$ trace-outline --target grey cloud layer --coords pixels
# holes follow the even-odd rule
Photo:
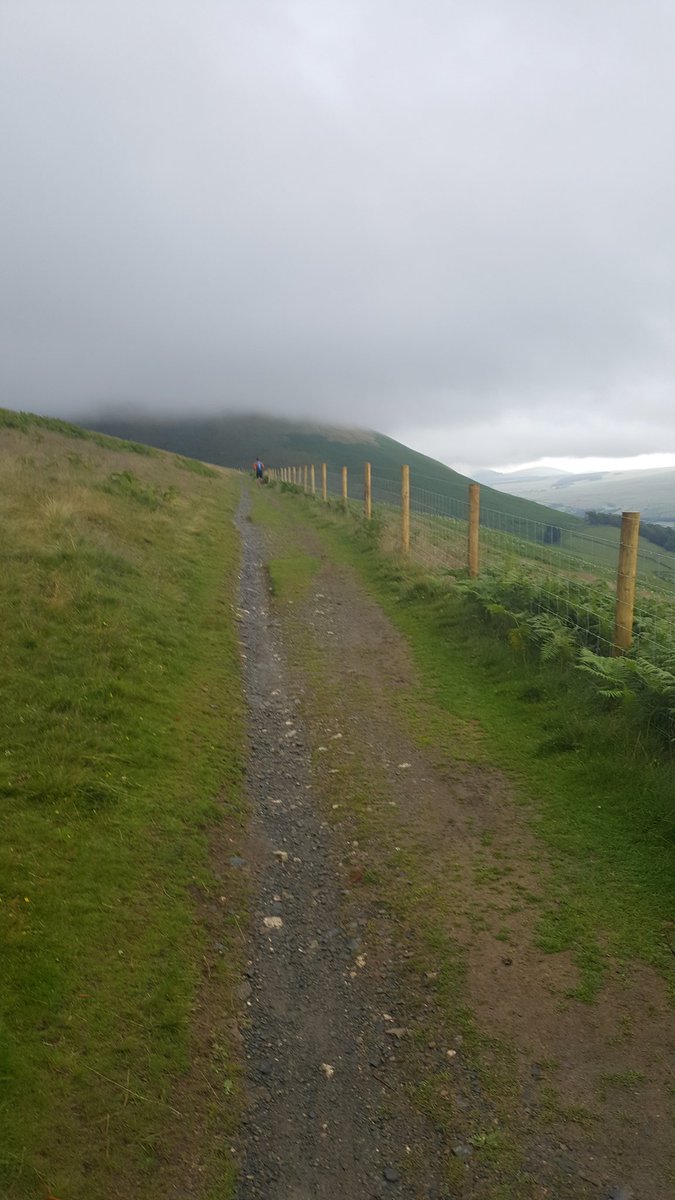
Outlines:
[[[670,147],[675,95],[675,11],[670,3],[572,0],[238,0],[3,0],[0,64],[5,215],[1,232],[2,403],[62,413],[122,402],[195,410],[231,405],[340,418],[434,440],[465,462],[519,460],[542,454],[619,453],[675,448],[673,405],[675,174]]]

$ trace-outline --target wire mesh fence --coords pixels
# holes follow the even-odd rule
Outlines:
[[[616,647],[617,572],[620,532],[610,524],[584,528],[582,524],[560,523],[533,519],[486,506],[480,506],[478,577],[498,581],[502,594],[512,606],[521,606],[524,612],[544,614],[574,631],[579,642],[602,654],[611,654]],[[457,485],[444,494],[424,486],[415,477],[409,486],[409,559],[433,574],[456,576],[468,571],[470,498]],[[675,554],[664,553],[641,538],[639,542],[632,626],[632,651],[660,666],[675,670]],[[389,554],[402,553],[402,485],[400,472],[371,469],[370,476],[372,514],[376,521],[381,550]],[[326,499],[359,520],[364,516],[364,467],[347,471],[325,468]],[[316,468],[316,498],[322,499],[322,471]],[[292,481],[304,488],[304,471],[291,472]]]

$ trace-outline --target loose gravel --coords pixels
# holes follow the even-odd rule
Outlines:
[[[250,964],[241,989],[248,1103],[244,1127],[244,1157],[238,1200],[367,1200],[371,1197],[441,1197],[432,1186],[422,1189],[406,1181],[405,1163],[414,1131],[391,1114],[391,1090],[399,1090],[395,1078],[382,1076],[395,1054],[386,1035],[385,1018],[387,999],[381,979],[370,982],[361,967],[362,933],[368,915],[351,912],[348,926],[342,923],[340,864],[332,830],[321,817],[313,790],[308,739],[288,677],[280,627],[271,612],[262,532],[247,519],[246,494],[236,518],[242,541],[239,623],[245,684],[249,707],[249,760],[247,788],[252,810],[251,859],[243,869],[251,870],[253,895]]]

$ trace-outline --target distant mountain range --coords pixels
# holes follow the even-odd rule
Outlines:
[[[94,430],[228,467],[247,468],[258,454],[267,465],[318,464],[325,461],[331,470],[338,471],[344,464],[350,471],[352,494],[360,494],[364,461],[372,463],[374,492],[377,498],[378,481],[388,480],[398,484],[401,464],[410,464],[412,486],[466,502],[469,479],[445,465],[377,432],[305,421],[226,413],[212,416],[176,417],[155,417],[132,414],[110,413],[77,419],[80,424]],[[576,530],[580,523],[573,515],[553,512],[534,501],[495,490],[488,485],[481,488],[482,510],[506,514],[523,522],[553,523]]]
[[[503,481],[508,480],[516,482],[526,482],[532,480],[558,479],[563,473],[555,469],[542,466],[523,470],[508,474],[487,468],[479,470],[475,475],[477,482],[488,484],[495,487],[500,488]]]
[[[507,474],[488,470],[477,472],[478,477],[493,489],[557,509],[564,513],[582,516],[588,510],[616,513],[623,511],[639,511],[644,521],[675,523],[675,468],[621,471],[605,471],[577,474],[538,467]]]

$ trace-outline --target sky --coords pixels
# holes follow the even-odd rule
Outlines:
[[[4,214],[0,229],[0,405],[75,418],[119,406],[188,413],[234,409],[339,421],[379,429],[455,466],[498,466],[550,458],[575,460],[675,452],[675,165],[671,134],[675,105],[675,5],[667,0],[288,0],[0,0],[0,157]]]

